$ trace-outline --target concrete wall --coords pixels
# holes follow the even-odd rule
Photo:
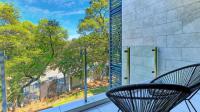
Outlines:
[[[158,56],[159,57],[158,70],[159,74],[162,74],[170,70],[186,65],[194,63],[200,63],[200,0],[123,0],[122,11],[122,44],[123,48],[130,46],[157,46],[159,51]],[[123,58],[123,64],[124,62],[125,56],[122,52]],[[124,70],[126,68],[121,68]]]

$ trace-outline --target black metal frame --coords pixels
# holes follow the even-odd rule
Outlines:
[[[120,108],[121,111],[126,112],[167,112],[171,110],[175,105],[177,105],[187,97],[190,93],[190,92],[189,88],[185,87],[186,86],[167,84],[139,84],[135,85],[131,85],[123,86],[116,88],[112,89],[106,93],[106,94],[111,101]],[[159,95],[158,93],[159,91]]]
[[[109,0],[110,8],[110,26],[109,30],[110,34],[109,43],[109,57],[110,63],[109,68],[110,66],[109,72],[109,76],[110,76],[109,80],[110,84],[110,88],[112,88],[120,86],[122,82],[122,53],[121,55],[122,47],[122,28],[122,0]]]
[[[185,102],[187,106],[189,111],[191,112],[191,108],[190,110],[189,104],[190,104],[194,111],[197,112],[197,111],[191,101],[190,101],[193,96],[199,91],[200,87],[200,64],[195,64],[191,65],[180,68],[174,70],[164,74],[151,81],[151,83],[168,84],[175,84],[185,86],[189,88],[191,92],[191,95],[186,98],[185,101]]]

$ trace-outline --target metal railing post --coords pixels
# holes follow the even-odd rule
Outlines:
[[[84,50],[84,99],[86,103],[87,101],[87,88],[88,90],[87,85],[87,51],[85,47]]]
[[[5,65],[4,59],[5,61],[5,56],[3,52],[0,52],[0,62],[1,72],[1,76],[2,90],[2,110],[3,112],[7,112],[7,107],[6,92],[6,88],[5,73],[5,67],[4,63]]]

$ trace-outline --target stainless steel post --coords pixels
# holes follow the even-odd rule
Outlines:
[[[7,112],[7,108],[6,93],[6,88],[5,73],[5,64],[4,66],[5,62],[4,64],[5,57],[3,52],[0,52],[0,64],[1,70],[0,68],[1,72],[1,76],[2,88],[2,110],[3,112]]]
[[[86,103],[87,101],[87,88],[88,90],[87,85],[87,51],[85,47],[84,50],[84,99]]]

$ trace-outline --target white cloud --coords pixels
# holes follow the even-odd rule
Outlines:
[[[80,36],[80,34],[72,34],[74,35],[69,35],[69,40],[76,39],[74,38],[79,38]]]
[[[22,4],[20,3],[28,4],[32,4],[38,2],[38,0],[6,0],[4,1],[8,1],[8,2],[16,4],[16,3],[19,4],[17,3]]]
[[[56,5],[60,7],[71,7],[71,6],[76,4],[75,0],[40,0],[40,2],[47,3],[48,4],[52,4]],[[38,0],[34,0],[36,1]]]
[[[23,1],[29,4],[32,4],[36,2],[38,0],[25,0]]]
[[[47,9],[43,9],[36,7],[29,6],[25,6],[25,9],[24,10],[31,13],[44,14],[49,14],[51,12]]]
[[[75,1],[66,1],[66,3],[65,1],[63,5],[67,7],[70,7],[76,4]]]
[[[29,5],[25,6],[24,12],[35,14],[39,16],[42,15],[40,16],[51,17],[58,17],[59,18],[65,16],[77,15],[84,14],[84,10],[80,10],[68,11],[61,10],[57,11],[51,11],[47,9],[37,8],[39,7],[27,6]]]
[[[85,10],[75,10],[73,11],[68,12],[64,12],[56,13],[61,16],[65,16],[78,15],[86,13],[83,11]]]

